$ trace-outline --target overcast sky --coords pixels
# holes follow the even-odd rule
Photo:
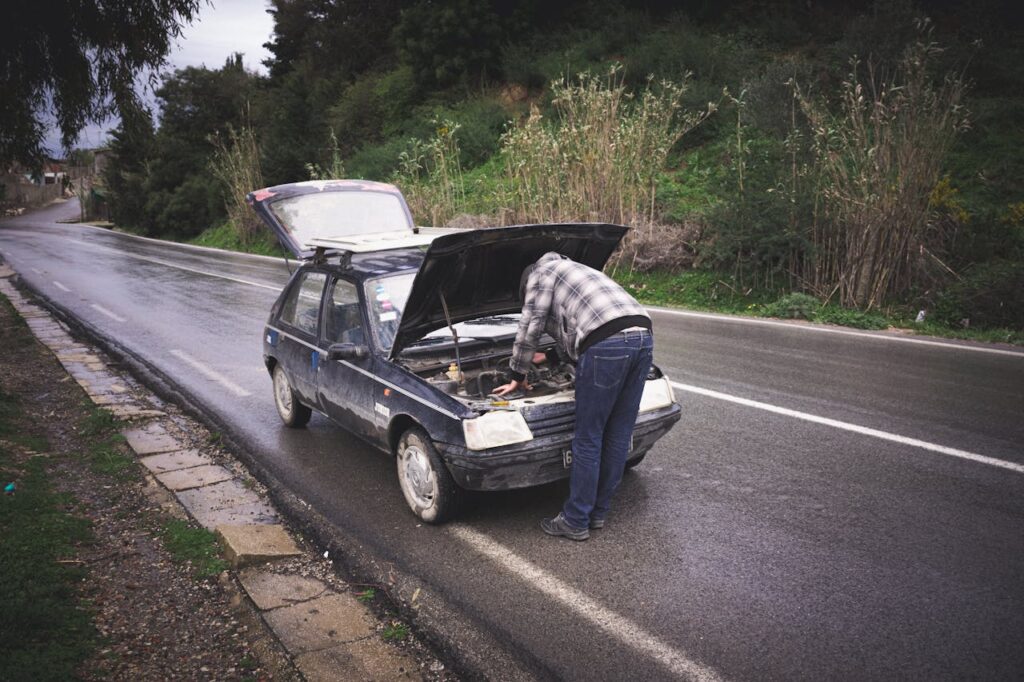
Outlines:
[[[266,11],[268,4],[265,0],[215,0],[201,6],[196,21],[183,28],[182,35],[168,56],[167,69],[171,71],[189,66],[204,66],[214,69],[220,68],[233,52],[243,52],[243,61],[247,69],[265,74],[267,69],[260,63],[271,55],[262,45],[270,40],[273,29],[273,19]],[[106,131],[116,126],[117,119],[98,125],[91,125],[84,129],[77,146],[87,148],[101,147],[106,138]],[[62,156],[59,131],[52,129],[47,137],[46,144],[54,155]]]

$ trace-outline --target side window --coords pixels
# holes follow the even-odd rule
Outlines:
[[[327,330],[326,334],[328,343],[351,343],[359,345],[366,345],[366,341],[363,328],[363,324],[357,289],[354,284],[343,280],[335,280],[332,288],[327,319]]]
[[[315,336],[318,328],[318,316],[321,298],[326,280],[326,274],[318,272],[309,272],[302,275],[302,279],[291,291],[282,308],[280,320],[284,323]]]

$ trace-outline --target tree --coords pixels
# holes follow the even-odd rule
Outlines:
[[[5,4],[4,22],[0,22],[0,142],[0,164],[16,161],[37,168],[45,156],[46,115],[52,112],[60,129],[64,147],[70,150],[86,123],[101,121],[113,113],[126,111],[138,105],[134,87],[137,75],[162,66],[173,40],[180,36],[182,26],[194,20],[200,5],[199,0],[153,0],[143,3],[132,0],[57,0],[53,2],[15,0]]]
[[[223,190],[210,169],[210,161],[215,148],[214,140],[248,124],[248,109],[260,79],[244,69],[240,54],[229,57],[221,70],[188,67],[165,77],[156,93],[161,113],[159,128],[154,131],[148,113],[136,109],[114,133],[112,147],[116,155],[106,174],[112,197],[112,214],[117,222],[139,228],[148,234],[186,239],[195,236],[225,216]]]

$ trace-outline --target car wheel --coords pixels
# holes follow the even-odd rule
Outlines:
[[[402,435],[397,448],[396,461],[399,484],[410,509],[423,521],[432,524],[440,523],[454,516],[461,501],[462,491],[455,483],[428,435],[421,428],[411,428]]]
[[[627,461],[625,465],[625,469],[628,470],[632,469],[642,463],[645,458],[647,453],[645,453],[634,459]]]
[[[282,420],[287,427],[297,428],[306,425],[311,417],[312,409],[300,403],[294,391],[291,387],[284,371],[278,363],[273,370],[273,387],[276,407]]]

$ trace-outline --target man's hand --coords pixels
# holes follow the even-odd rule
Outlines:
[[[524,392],[532,389],[532,386],[528,384],[525,379],[521,381],[514,380],[493,390],[493,395],[502,396],[512,392],[521,387]]]
[[[542,352],[535,352],[532,359],[532,363],[535,365],[541,364],[547,361],[547,357],[546,353]]]

